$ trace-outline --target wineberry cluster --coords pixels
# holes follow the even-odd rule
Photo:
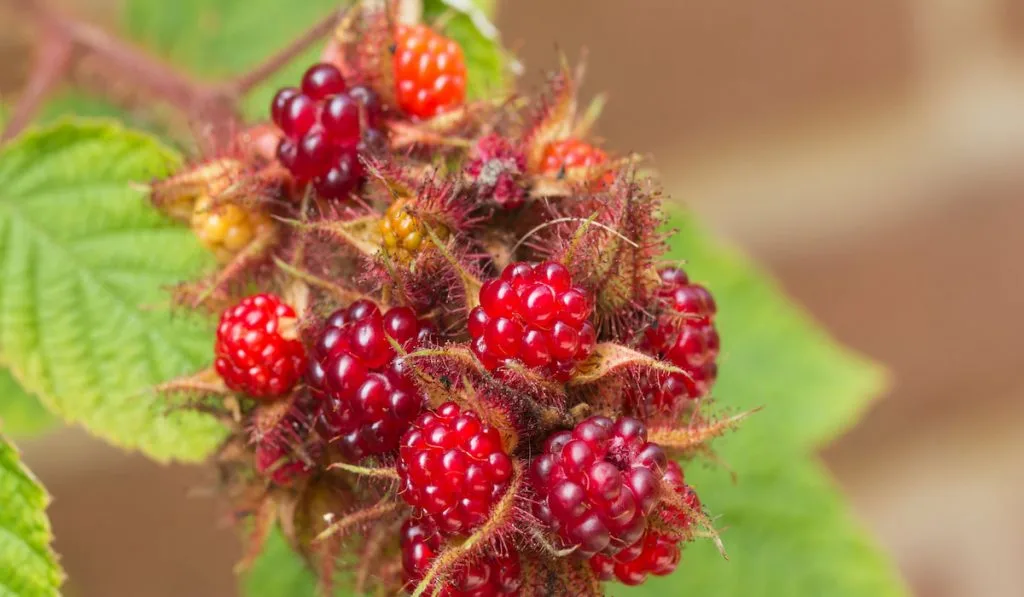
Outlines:
[[[336,567],[350,567],[356,594],[406,592],[462,597],[597,595],[604,580],[635,584],[677,568],[685,542],[715,531],[677,461],[708,452],[706,442],[732,425],[690,405],[707,398],[717,375],[719,346],[714,299],[680,269],[665,267],[662,204],[655,186],[637,181],[628,161],[600,150],[586,132],[590,118],[575,117],[577,83],[567,69],[553,75],[545,98],[466,102],[467,69],[460,45],[422,24],[397,24],[392,13],[368,10],[335,37],[322,60],[306,71],[299,86],[279,90],[270,107],[272,146],[201,166],[154,185],[154,202],[189,223],[206,245],[224,255],[221,268],[185,296],[220,311],[212,368],[182,381],[182,388],[223,394],[224,415],[236,428],[217,460],[238,512],[259,513],[253,542],[266,537],[267,517],[277,516],[282,530],[329,587]]]

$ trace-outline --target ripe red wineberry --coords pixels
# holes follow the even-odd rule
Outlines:
[[[471,347],[483,365],[490,370],[498,369],[508,361],[517,361],[530,368],[538,369],[560,381],[568,381],[578,363],[591,355],[596,343],[596,331],[589,319],[592,312],[591,300],[585,291],[573,285],[569,272],[563,265],[553,262],[542,263],[535,266],[520,262],[508,265],[499,278],[487,281],[482,285],[479,296],[480,305],[469,313],[468,327],[472,340]]]
[[[305,350],[295,335],[294,328],[296,314],[293,308],[272,294],[258,294],[246,298],[236,305],[223,312],[217,329],[215,347],[215,369],[230,389],[257,398],[273,398],[283,396],[292,390],[305,368]]]

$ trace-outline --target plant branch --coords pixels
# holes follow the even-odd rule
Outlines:
[[[293,59],[308,49],[315,43],[333,31],[335,27],[344,14],[344,10],[334,12],[316,24],[287,46],[254,68],[236,78],[229,86],[233,94],[240,97],[248,92],[284,67]]]
[[[145,92],[161,99],[200,124],[216,124],[229,132],[233,127],[224,125],[225,120],[240,122],[238,107],[239,99],[333,30],[345,11],[335,11],[314,25],[296,40],[248,72],[225,84],[199,80],[135,46],[95,26],[52,8],[43,0],[9,0],[12,5],[33,20],[42,29],[42,43],[38,50],[32,75],[2,135],[2,139],[11,138],[27,125],[49,93],[70,69],[73,49],[79,48],[111,69],[118,80],[127,81]]]
[[[47,23],[43,29],[42,42],[36,53],[29,80],[18,101],[0,137],[0,142],[13,138],[27,126],[43,101],[69,69],[73,44],[55,28]]]
[[[52,9],[39,0],[17,0],[16,4],[45,28],[53,31],[62,36],[67,43],[80,46],[117,70],[119,75],[158,95],[179,109],[191,112],[200,104],[213,98],[217,93],[213,88],[194,80],[158,59],[94,26]]]

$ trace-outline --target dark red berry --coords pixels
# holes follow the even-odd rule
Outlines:
[[[511,477],[513,465],[496,428],[484,422],[473,412],[463,412],[455,403],[446,403],[436,410],[422,413],[402,438],[397,467],[401,481],[401,495],[420,515],[431,520],[444,535],[465,534],[487,521],[492,506],[504,493]]]
[[[301,84],[301,91],[315,101],[319,101],[333,95],[340,94],[346,91],[346,84],[341,73],[335,66],[325,63],[321,63],[311,66],[304,74]]]
[[[538,497],[534,507],[535,515],[554,530],[565,546],[577,546],[576,552],[586,558],[596,554],[614,555],[639,540],[647,527],[647,520],[657,500],[657,490],[669,467],[665,452],[659,445],[647,442],[646,427],[638,420],[626,417],[613,421],[607,417],[595,416],[583,421],[572,431],[559,432],[549,437],[544,446],[544,453],[536,458],[531,465],[530,480]]]
[[[285,88],[277,93],[271,105],[271,118],[285,134],[277,149],[277,158],[300,184],[311,183],[319,195],[326,199],[343,199],[356,189],[363,176],[363,168],[357,152],[370,153],[375,151],[381,135],[373,128],[379,125],[381,109],[380,100],[373,91],[364,86],[356,86],[349,90],[340,71],[331,64],[321,63],[308,68],[302,80],[301,89]],[[368,145],[365,139],[370,139],[374,145]]]
[[[670,362],[685,371],[685,375],[680,373],[652,375],[641,384],[638,395],[630,396],[635,408],[674,413],[684,399],[696,400],[707,396],[717,377],[717,359],[720,349],[720,339],[713,321],[716,310],[715,302],[708,289],[690,283],[683,269],[669,268],[660,272],[662,283],[658,293],[666,309],[646,331],[639,348],[647,353]]]
[[[590,355],[596,343],[595,329],[589,321],[592,307],[585,291],[572,285],[571,277],[565,266],[552,262],[546,262],[532,267],[524,263],[514,263],[507,266],[499,278],[485,282],[479,293],[480,305],[472,310],[469,316],[469,331],[472,338],[471,346],[483,365],[492,371],[508,361],[518,361],[531,368],[538,369],[563,382],[571,377],[576,364]]]
[[[464,102],[466,90],[466,69],[462,50],[456,42],[440,35],[424,25],[399,25],[395,31],[394,73],[398,106],[409,115],[421,118],[430,118],[458,107]]]
[[[367,86],[363,85],[359,85],[351,88],[348,94],[356,104],[360,107],[363,120],[366,128],[375,129],[379,126],[383,108],[381,101],[377,93]]]
[[[464,566],[459,568],[446,586],[442,587],[438,594],[428,589],[428,594],[437,594],[443,597],[496,597],[504,595],[516,595],[522,583],[518,552],[506,545],[501,553],[491,548]],[[428,571],[433,559],[442,546],[442,539],[429,519],[407,519],[403,525],[400,536],[403,570],[407,590],[411,592]]]
[[[319,195],[327,199],[342,199],[347,197],[357,186],[363,174],[363,167],[358,158],[355,147],[343,147],[339,151],[330,169],[324,174],[314,179],[313,184]]]
[[[270,294],[258,294],[247,298],[222,313],[217,331],[215,349],[215,369],[229,388],[256,398],[272,398],[286,395],[299,379],[305,367],[305,350],[293,331],[297,315],[291,307]]]
[[[408,350],[412,350],[428,340],[433,327],[418,319],[410,308],[395,307],[382,314],[377,306],[370,301],[360,300],[332,314],[325,323],[315,347],[315,359],[311,359],[309,377],[315,395],[321,402],[321,417],[330,437],[350,459],[357,460],[363,457],[391,452],[397,448],[402,435],[423,407],[423,396],[410,377],[403,360],[397,357],[389,337]]]

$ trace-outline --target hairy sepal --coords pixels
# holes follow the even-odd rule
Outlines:
[[[556,222],[530,243],[534,248],[564,263],[573,275],[574,281],[592,293],[595,303],[595,316],[601,337],[627,342],[639,326],[649,318],[647,309],[653,300],[659,283],[656,262],[664,252],[665,235],[661,230],[660,193],[647,182],[634,182],[631,173],[624,172],[608,190],[553,204],[551,221]]]

